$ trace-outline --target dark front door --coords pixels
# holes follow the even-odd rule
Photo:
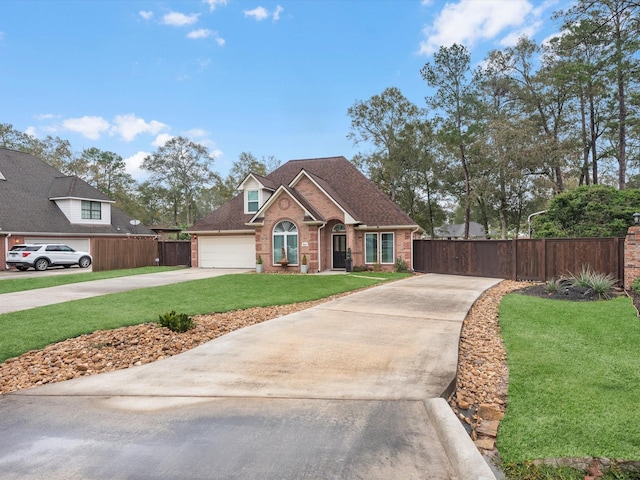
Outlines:
[[[346,250],[346,234],[333,234],[332,237],[332,260],[333,258],[332,268],[336,269],[341,268],[345,268]]]

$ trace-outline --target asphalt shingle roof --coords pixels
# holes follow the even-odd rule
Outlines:
[[[274,185],[288,186],[303,169],[337,203],[356,220],[362,224],[370,226],[417,226],[415,222],[384,194],[351,163],[344,156],[324,158],[293,160],[286,163],[265,177]],[[239,195],[195,224],[189,231],[243,230],[252,230],[246,223],[253,216],[244,214],[243,196]]]
[[[25,234],[34,233],[103,235],[108,234],[116,235],[133,234],[154,235],[153,231],[142,225],[131,226],[131,217],[111,205],[111,225],[94,225],[72,224],[51,198],[79,198],[98,201],[110,201],[109,197],[77,177],[64,177],[59,171],[31,154],[0,148],[0,172],[4,178],[0,183],[0,228],[4,234],[9,232]]]

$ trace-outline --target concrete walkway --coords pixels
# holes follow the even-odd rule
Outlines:
[[[363,291],[302,311],[228,334],[183,354],[143,366],[30,389],[0,397],[0,477],[5,478],[177,479],[194,478],[277,480],[287,479],[461,479],[491,480],[495,478],[441,395],[449,391],[456,374],[458,341],[462,322],[476,297],[500,280],[430,274],[411,278]]]

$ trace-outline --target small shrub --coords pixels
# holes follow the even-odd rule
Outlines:
[[[364,265],[356,265],[352,267],[352,272],[364,272],[369,271],[369,267],[368,267]]]
[[[599,298],[609,299],[617,281],[613,275],[596,272],[587,267],[583,267],[578,275],[571,274],[568,279],[568,280],[573,287],[581,287],[587,289]]]
[[[561,283],[558,279],[553,278],[551,279],[545,283],[545,291],[550,294],[555,293],[559,291],[561,287]]]
[[[635,279],[634,279],[632,283],[631,288],[636,294],[640,295],[640,276]]]
[[[174,311],[170,311],[163,314],[159,315],[159,319],[158,323],[160,326],[168,328],[173,331],[178,333],[182,333],[187,331],[191,329],[195,326],[192,318],[186,314],[182,313],[179,314]]]
[[[373,266],[373,271],[376,272],[381,272],[382,270],[382,265],[378,262],[376,262]]]
[[[406,262],[400,257],[397,257],[394,268],[395,272],[400,273],[407,273],[408,271],[408,266]]]

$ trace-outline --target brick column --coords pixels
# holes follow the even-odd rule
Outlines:
[[[633,281],[640,276],[640,225],[634,225],[629,228],[625,239],[624,250],[624,289],[628,291],[631,287]]]
[[[192,235],[191,238],[191,266],[195,268],[199,267],[198,260],[198,250],[197,235]]]

